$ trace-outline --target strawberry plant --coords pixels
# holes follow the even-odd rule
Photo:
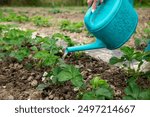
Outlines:
[[[51,71],[49,71],[48,76],[47,74],[46,78],[48,82],[43,83],[38,86],[37,89],[39,90],[43,90],[49,86],[50,85],[54,85],[52,84],[58,85],[62,85],[66,82],[71,82],[74,87],[77,88],[82,89],[85,84],[84,83],[83,77],[82,76],[79,70],[79,69],[72,65],[67,65],[69,64],[63,63],[65,62],[61,60],[63,59],[59,59],[59,60],[56,65],[52,67]]]
[[[124,95],[123,99],[128,100],[150,100],[150,89],[143,89],[136,84],[135,79],[131,80],[128,82],[128,85],[125,89],[125,97]]]
[[[74,43],[70,37],[60,33],[56,33],[51,37],[54,39],[59,40],[63,40],[68,43],[66,44],[69,46],[74,46],[75,45],[75,41]]]
[[[51,67],[57,63],[59,56],[60,58],[59,54],[61,49],[61,47],[57,47],[56,42],[58,40],[56,40],[52,38],[46,37],[44,38],[40,37],[36,37],[36,38],[33,43],[37,45],[39,49],[38,50],[36,46],[31,49],[36,50],[34,56],[33,56],[34,58],[39,60],[39,65],[42,66],[51,66]]]
[[[52,9],[48,12],[54,14],[62,13],[63,12],[59,9],[53,8],[55,9]]]
[[[83,22],[73,22],[73,23],[68,20],[64,20],[62,21],[61,22],[60,29],[64,31],[74,32],[78,33],[82,32],[82,30],[84,26]]]
[[[42,51],[38,51],[34,56],[34,58],[39,60],[39,65],[42,66],[50,66],[54,65],[57,61],[58,57],[53,54],[52,54],[45,50],[40,50]]]
[[[0,43],[1,41],[0,45],[1,57],[11,57],[15,58],[19,61],[21,61],[30,54],[30,50],[28,49],[28,45],[30,41],[30,37],[32,33],[31,31],[22,31],[18,29],[13,28],[11,29],[7,29],[6,27],[0,26],[2,28],[0,28],[2,33],[1,34]]]
[[[16,22],[20,22],[20,23],[29,21],[30,20],[29,17],[28,17],[25,15],[18,15],[14,12],[9,12],[8,14],[4,14],[3,12],[1,13],[0,14],[0,21],[3,22],[12,22],[12,21]]]
[[[31,18],[32,22],[37,26],[42,26],[47,27],[51,26],[51,22],[50,24],[49,19],[41,16],[33,16],[35,17]]]
[[[142,64],[143,66],[144,61],[145,61],[149,62],[150,60],[149,61],[150,52],[145,52],[137,51],[133,48],[127,47],[129,46],[125,46],[120,49],[123,54],[122,57],[118,58],[119,57],[112,57],[110,60],[110,64],[114,65],[115,64],[120,63],[120,64],[122,67],[123,68],[126,70],[127,70],[128,75],[135,78],[139,78],[143,76],[150,77],[146,75],[148,74],[142,72],[141,69]],[[133,65],[135,62],[138,63],[136,70],[133,66]]]
[[[24,61],[22,60],[30,55],[30,50],[28,48],[24,47],[20,48],[19,50],[15,50],[11,52],[9,56],[12,57],[16,58],[18,61]]]
[[[52,82],[54,83],[58,83],[58,82],[62,83],[68,81],[70,81],[73,85],[73,86],[81,88],[84,84],[83,78],[79,70],[72,65],[63,64],[65,65],[60,64],[62,65],[55,67],[52,71],[53,76],[52,77]]]
[[[92,87],[91,91],[86,92],[88,91],[86,91],[83,95],[82,99],[85,100],[102,100],[109,99],[113,99],[113,91],[110,87],[108,83],[104,80],[103,80],[99,77],[97,76],[93,78],[90,82],[90,83]]]

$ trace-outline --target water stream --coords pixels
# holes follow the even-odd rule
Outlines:
[[[64,60],[68,53],[69,52],[64,52],[64,53],[62,57],[63,61]]]

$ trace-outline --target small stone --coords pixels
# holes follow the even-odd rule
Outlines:
[[[24,76],[20,78],[23,80],[25,80],[27,78]]]
[[[70,95],[66,95],[65,98],[65,99],[69,99],[70,97]]]
[[[31,73],[31,76],[35,76],[35,73]]]
[[[83,76],[87,74],[87,71],[82,71],[81,73]]]
[[[116,97],[117,96],[121,95],[122,92],[119,90],[118,89],[115,93]]]
[[[37,100],[42,99],[42,97],[41,92],[35,91],[37,92],[33,92],[30,96],[29,99],[33,100]]]
[[[79,88],[77,87],[73,89],[75,92],[79,91]]]
[[[29,92],[27,91],[24,92],[25,95],[29,95]]]
[[[93,71],[91,69],[87,69],[88,73],[89,72]]]
[[[47,97],[43,100],[49,100],[49,98]]]
[[[18,63],[14,64],[14,69],[16,69],[18,65]]]
[[[31,53],[28,57],[29,59],[34,57],[33,56]]]
[[[49,74],[47,72],[44,72],[43,77],[45,77]]]
[[[41,75],[37,75],[35,78],[36,80],[40,80],[41,79]]]
[[[33,80],[31,83],[31,86],[36,87],[38,85],[38,81],[37,80]]]
[[[79,65],[75,65],[76,68],[80,68],[80,66]]]
[[[18,69],[22,69],[23,67],[22,63],[20,66],[18,63]]]
[[[8,100],[14,100],[14,96],[10,95],[8,96]]]
[[[87,91],[91,91],[91,88],[87,88]]]
[[[116,87],[112,85],[109,86],[114,90],[116,89]]]
[[[60,100],[64,100],[64,97],[60,97]]]
[[[33,76],[29,76],[27,80],[28,81],[30,81],[34,79],[34,77]]]
[[[54,95],[50,95],[49,98],[49,99],[53,99],[54,97]]]
[[[3,89],[7,88],[5,87],[7,86],[2,86]]]
[[[54,100],[59,100],[59,97],[54,97],[53,101]]]
[[[10,64],[9,67],[12,68],[13,66],[13,64]]]

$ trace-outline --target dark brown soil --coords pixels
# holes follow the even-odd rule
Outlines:
[[[47,69],[41,69],[34,67],[30,70],[25,63],[27,62],[19,63],[18,63],[11,61],[9,62],[0,62],[0,91],[0,99],[24,99],[22,100],[31,99],[36,99],[49,100],[47,99],[53,100],[51,99],[58,100],[66,100],[77,99],[77,91],[75,91],[72,85],[68,82],[64,84],[56,85],[51,85],[48,87],[43,91],[39,91],[36,89],[37,85],[43,82],[42,80],[43,74]],[[72,55],[68,55],[68,57],[64,60],[69,64],[73,64],[80,69],[86,83],[89,83],[89,80],[93,78],[94,75],[100,76],[107,81],[114,90],[115,95],[113,99],[121,99],[124,94],[124,88],[128,85],[126,84],[127,78],[127,77],[124,72],[124,71],[116,67],[111,67],[106,63],[101,60],[97,60],[92,58],[91,57],[84,54],[83,55],[76,58],[76,57]],[[139,81],[142,86],[147,88],[150,87],[150,81],[146,80],[144,81],[142,78],[142,81],[143,82]]]

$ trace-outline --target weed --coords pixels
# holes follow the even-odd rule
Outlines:
[[[64,20],[60,22],[62,23],[61,24],[60,29],[66,31],[79,33],[82,32],[84,24],[82,23],[84,22],[73,22],[73,23],[68,20]]]

